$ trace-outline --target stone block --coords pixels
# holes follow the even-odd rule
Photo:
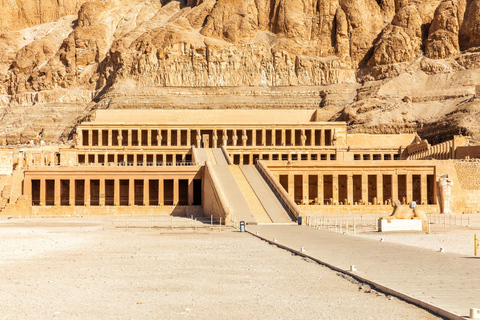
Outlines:
[[[415,219],[390,219],[380,218],[378,221],[378,232],[401,231],[427,231],[427,221]]]

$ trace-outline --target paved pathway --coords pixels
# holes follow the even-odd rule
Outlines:
[[[301,226],[265,225],[252,226],[248,225],[247,231],[271,241],[275,238],[279,244],[297,251],[305,246],[305,254],[341,270],[349,270],[351,265],[356,265],[357,271],[353,274],[382,286],[426,303],[432,308],[438,307],[451,313],[448,317],[453,319],[455,315],[468,318],[470,308],[480,308],[480,257],[465,256],[391,243],[377,241],[369,239]]]

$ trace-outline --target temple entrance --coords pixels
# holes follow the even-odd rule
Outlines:
[[[209,148],[209,140],[210,142],[209,134],[202,134],[202,147],[205,148]]]

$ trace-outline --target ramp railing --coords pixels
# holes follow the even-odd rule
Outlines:
[[[292,218],[296,221],[301,214],[301,210],[295,202],[293,198],[286,192],[281,184],[277,180],[270,171],[261,160],[257,160],[256,167],[264,178],[284,207],[291,218]]]

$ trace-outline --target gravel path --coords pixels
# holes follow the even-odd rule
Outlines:
[[[436,319],[431,314],[395,298],[387,297],[349,279],[345,279],[332,270],[279,249],[249,235],[224,228],[222,232],[206,228],[195,233],[191,229],[179,230],[136,228],[123,229],[113,228],[103,231],[103,218],[70,219],[20,219],[0,220],[0,299],[2,307],[0,319],[224,319]]]

